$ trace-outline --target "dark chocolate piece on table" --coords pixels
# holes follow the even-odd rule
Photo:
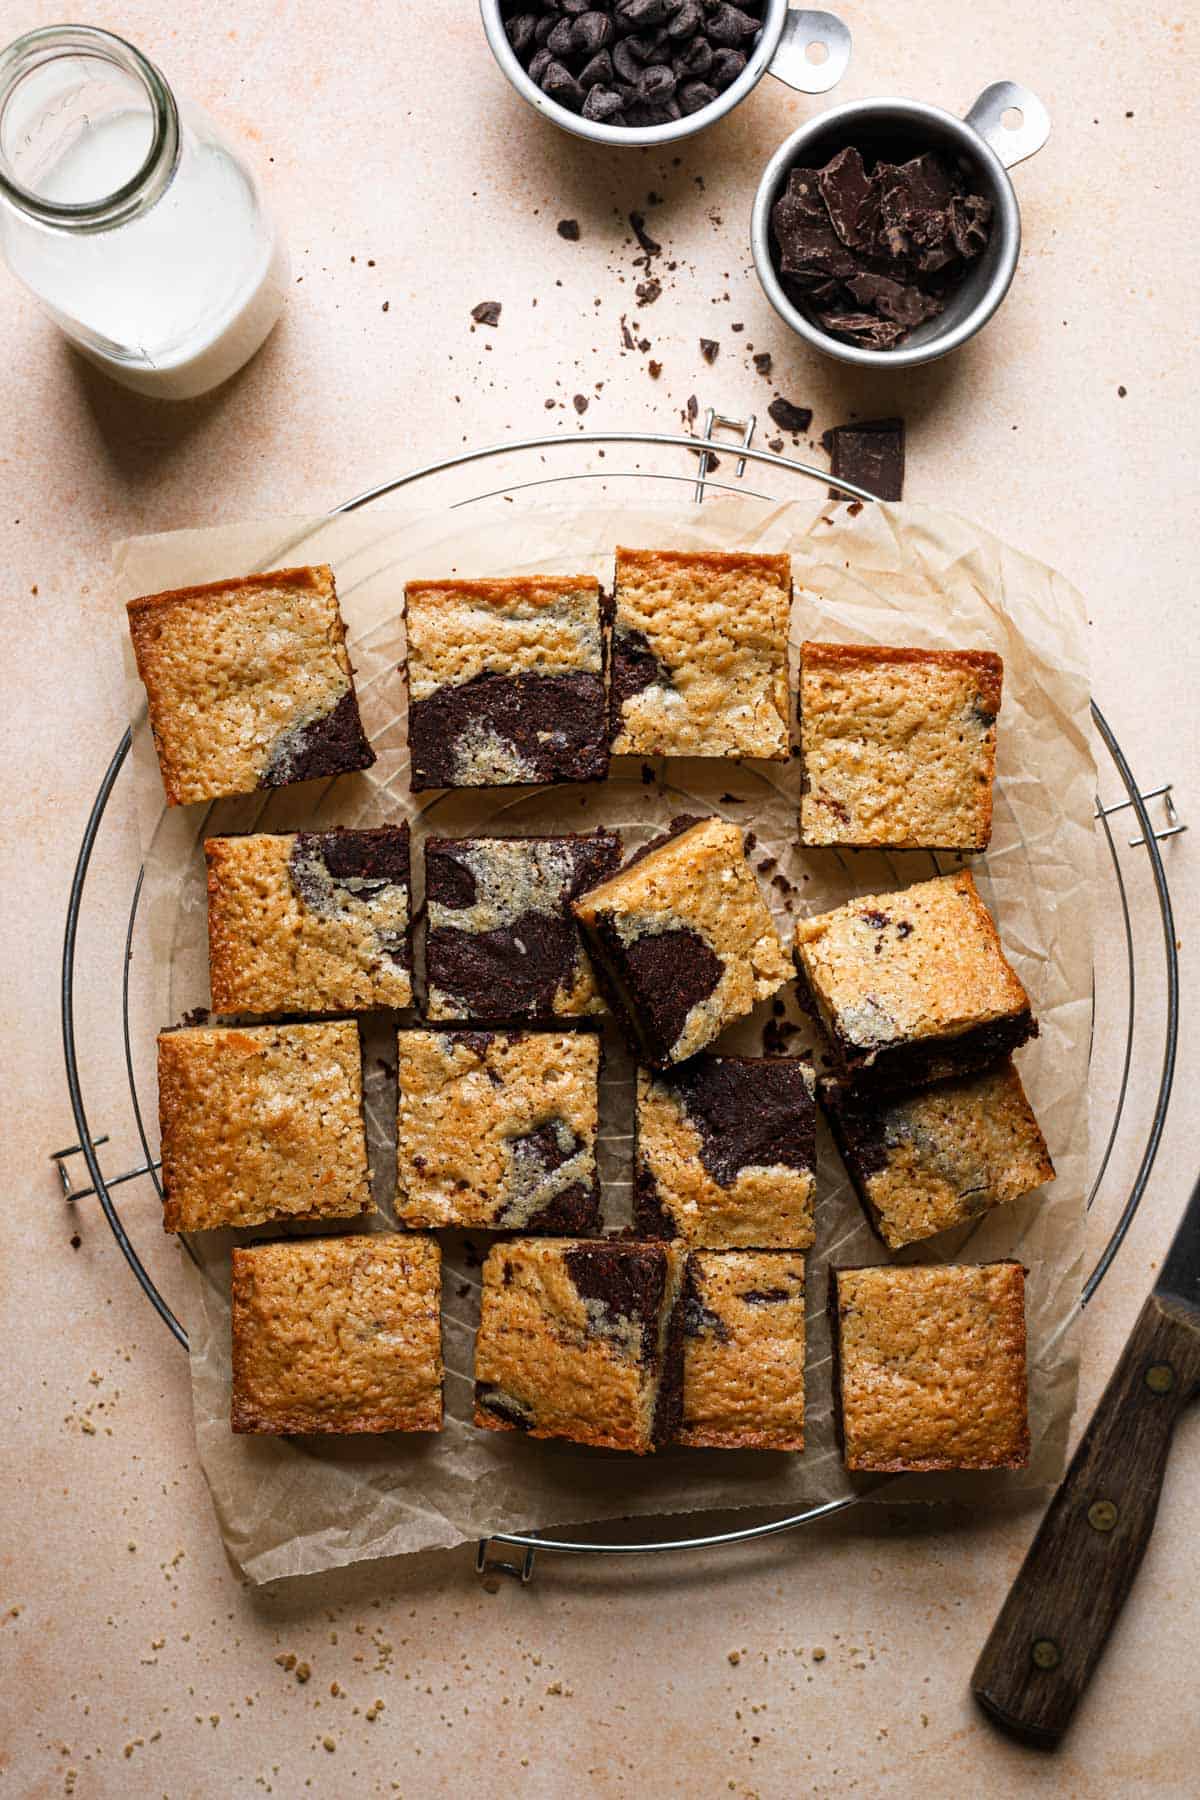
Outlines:
[[[897,418],[856,422],[836,427],[824,434],[822,440],[831,455],[831,475],[843,478],[869,490],[883,501],[898,501],[902,498],[905,461],[904,420]],[[832,499],[846,498],[837,490],[829,490]]]

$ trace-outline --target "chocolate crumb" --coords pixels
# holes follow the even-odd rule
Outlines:
[[[578,415],[583,415],[588,409],[589,401],[587,397],[580,393],[573,395],[573,406]]]
[[[757,373],[765,378],[771,375],[773,364],[772,354],[768,352],[756,353],[753,359]]]
[[[565,240],[573,242],[579,241],[581,235],[579,223],[574,219],[563,219],[558,222],[556,228],[558,235]]]
[[[635,291],[637,300],[640,305],[647,306],[652,304],[660,298],[663,290],[660,282],[654,277],[645,282],[638,284]]]
[[[775,454],[780,454],[784,451],[785,445],[782,437],[779,437],[768,440],[768,448]]]
[[[720,346],[718,341],[702,337],[699,341],[700,352],[705,361],[710,365],[714,363],[718,355]]]
[[[663,366],[661,362],[651,359],[648,364],[648,372],[652,379],[658,379],[661,375]]]
[[[640,212],[632,211],[629,215],[629,223],[641,249],[649,257],[660,254],[662,246],[646,233],[644,217]]]
[[[485,301],[477,304],[471,311],[471,317],[476,323],[493,327],[498,326],[502,309],[501,303],[497,301]]]

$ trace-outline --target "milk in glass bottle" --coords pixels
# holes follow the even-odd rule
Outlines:
[[[9,266],[81,352],[116,380],[142,393],[175,400],[195,397],[227,379],[259,349],[279,316],[287,283],[287,260],[250,173],[199,110],[176,97],[157,69],[135,47],[100,29],[67,25],[32,31],[0,54],[0,247]]]

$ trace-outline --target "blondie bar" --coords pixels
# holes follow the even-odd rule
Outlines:
[[[600,1041],[596,1032],[558,1033],[405,1030],[398,1033],[397,1219],[410,1226],[459,1226],[582,1234],[599,1229],[600,1188],[596,1162]]]
[[[859,1090],[877,1092],[915,1086],[988,1065],[1038,1033],[1029,998],[1002,951],[997,931],[968,871],[958,871],[891,893],[868,895],[796,924],[795,952],[802,985],[828,1036],[839,1075]]]
[[[983,850],[991,838],[997,716],[1000,710],[1003,664],[999,656],[983,651],[939,651],[805,642],[802,646],[799,711],[802,773],[801,840],[808,845]]]
[[[787,681],[787,642],[791,587],[790,559],[785,555],[617,550],[611,673],[612,747],[615,755],[786,758],[790,753]]]
[[[646,1454],[671,1437],[678,1425],[682,1375],[682,1285],[684,1254],[673,1247],[616,1240],[525,1240],[496,1244],[484,1263],[481,1317],[475,1356],[475,1424],[481,1428],[522,1432]]]
[[[684,1309],[684,1365],[682,1417],[675,1441],[692,1446],[800,1451],[804,1446],[805,1367],[805,1267],[802,1255],[781,1251],[693,1251],[687,1258]]]
[[[519,838],[427,839],[425,850],[428,927],[426,939],[427,1014],[431,1019],[527,1020],[544,1022],[605,1011],[572,907],[571,900],[615,871],[621,860],[621,843],[615,833],[601,830],[588,834]]]
[[[598,974],[631,1042],[648,1065],[658,1068],[686,1059],[707,1046],[725,1026],[777,991],[788,977],[788,966],[767,907],[747,861],[740,827],[718,818],[680,818],[667,833],[636,853],[618,873],[574,902],[573,911],[584,926]]]
[[[831,1271],[830,1314],[835,1353],[837,1417],[846,1466],[851,1472],[1018,1468],[1027,1464],[1029,1452],[1023,1267],[1014,1261],[988,1264],[842,1269]]]
[[[662,1073],[639,1070],[634,1185],[635,1225],[642,1235],[720,1249],[735,1246],[803,1248],[812,1244],[815,1179],[815,1129],[814,1078],[811,1064],[799,1058],[754,1059],[703,1054]]]
[[[371,1233],[327,1238],[302,1238],[232,1250],[232,1430],[237,1433],[279,1434],[438,1431],[442,1426],[443,1373],[440,1318],[440,1248],[432,1236]]]
[[[591,576],[533,577],[512,579],[415,581],[406,585],[408,724],[413,790],[603,780],[608,768],[602,603],[599,583]]]
[[[829,1124],[868,1217],[888,1248],[896,1249],[965,1223],[1054,1179],[1054,1168],[1015,1066],[1007,1059],[994,1068],[891,1097],[856,1096],[837,1081],[821,1081],[819,1091]]]
[[[367,768],[375,759],[362,727],[332,570],[323,565],[278,571],[141,597],[128,603],[129,624],[138,670],[147,692],[150,721],[168,803],[178,805]]]
[[[408,824],[371,830],[213,838],[206,841],[211,998],[218,1014],[322,1013],[408,1007],[412,1000],[410,926],[410,845]]]
[[[158,1075],[165,1230],[175,1232],[253,1225],[287,1218],[346,1218],[371,1209],[363,1116],[359,1035],[355,1023],[343,1022],[246,1028],[203,1028],[164,1032],[158,1038]]]

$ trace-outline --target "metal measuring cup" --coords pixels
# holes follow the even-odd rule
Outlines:
[[[986,324],[1004,299],[1016,269],[1021,244],[1021,211],[1007,170],[1036,153],[1049,138],[1051,125],[1046,107],[1028,88],[1003,80],[985,88],[963,119],[927,103],[889,98],[863,101],[832,108],[794,131],[769,160],[758,186],[751,217],[751,247],[759,280],[777,313],[797,334],[823,353],[846,363],[891,370],[914,367],[938,359],[963,344]],[[833,337],[787,295],[771,253],[771,212],[794,167],[820,167],[849,144],[869,155],[876,145],[890,157],[899,143],[909,155],[936,149],[965,170],[974,189],[993,202],[992,226],[986,250],[969,266],[942,313],[922,323],[897,347],[886,350],[866,348]]]
[[[480,0],[482,20],[490,48],[509,82],[530,105],[565,131],[596,143],[628,148],[666,144],[696,133],[732,111],[768,72],[796,91],[815,95],[830,91],[843,76],[852,54],[849,28],[833,14],[818,10],[789,9],[788,0],[767,0],[763,22],[740,76],[707,106],[675,121],[653,126],[621,126],[588,120],[546,95],[528,75],[508,40],[499,0]]]

